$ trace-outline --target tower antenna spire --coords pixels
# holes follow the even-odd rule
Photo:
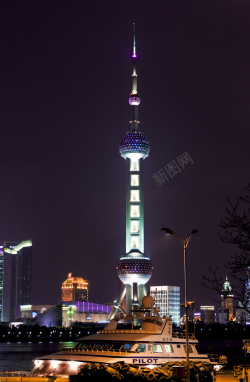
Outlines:
[[[132,91],[130,95],[129,102],[131,106],[131,122],[130,120],[131,127],[131,131],[138,131],[139,120],[138,119],[138,107],[140,103],[140,98],[137,89],[137,82],[136,61],[137,57],[136,48],[135,27],[135,23],[133,23],[133,50],[132,59],[133,63],[132,80]]]
[[[135,29],[135,23],[133,23],[133,53],[132,57],[135,58],[137,57],[136,50],[136,44]]]

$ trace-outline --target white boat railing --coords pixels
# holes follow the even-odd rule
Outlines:
[[[140,353],[135,350],[131,350],[109,349],[77,349],[74,348],[70,349],[63,349],[64,352],[110,352],[127,353]]]
[[[32,372],[20,371],[0,371],[0,378],[13,377],[30,377],[34,374]]]
[[[227,362],[227,357],[225,356],[220,356],[216,354],[208,353],[207,355],[210,361],[210,362],[215,363],[222,364],[226,364]]]
[[[161,332],[160,328],[158,331],[157,329],[153,331],[151,330],[141,330],[129,329],[123,330],[124,329],[119,329],[117,330],[102,330],[98,332],[101,334],[146,334],[156,334],[161,333]]]
[[[172,333],[172,337],[175,338],[186,339],[186,334],[184,333]],[[195,336],[191,333],[189,333],[188,337],[190,338],[188,339],[195,340],[196,340]]]

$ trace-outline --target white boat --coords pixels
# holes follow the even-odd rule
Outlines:
[[[175,362],[186,360],[186,338],[185,333],[180,333],[172,332],[172,321],[171,317],[162,317],[157,316],[157,312],[152,308],[153,300],[149,295],[143,298],[142,307],[131,312],[131,316],[119,317],[124,322],[129,322],[133,325],[131,329],[118,329],[118,318],[111,320],[104,329],[95,334],[84,337],[80,339],[75,348],[71,349],[65,349],[60,352],[45,356],[35,360],[35,366],[32,372],[40,375],[51,374],[62,375],[77,374],[85,363],[101,363],[110,364],[123,361],[126,363],[146,367],[154,367],[170,361]],[[196,348],[198,341],[191,333],[189,336],[189,360],[197,362],[209,362],[219,364],[212,360],[205,354],[199,354]],[[134,327],[134,323],[141,321],[140,329]]]

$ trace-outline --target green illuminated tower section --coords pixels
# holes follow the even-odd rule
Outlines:
[[[131,131],[126,134],[123,138],[120,145],[120,154],[126,161],[126,173],[127,177],[126,182],[126,255],[137,252],[143,255],[144,251],[144,219],[143,196],[143,160],[148,156],[150,148],[149,142],[146,136],[139,131],[138,108],[140,104],[140,98],[137,89],[137,83],[136,60],[137,59],[135,37],[135,29],[134,27],[133,44],[133,51],[132,58],[133,62],[132,81],[132,90],[129,99],[129,103],[131,107],[131,122],[130,120]]]
[[[152,266],[149,258],[144,255],[144,216],[143,193],[143,160],[149,155],[150,147],[149,140],[144,134],[139,131],[138,108],[141,102],[137,87],[137,78],[136,63],[137,57],[135,35],[135,26],[134,24],[132,63],[132,90],[129,97],[129,102],[131,109],[130,131],[125,134],[121,141],[119,149],[120,154],[126,161],[126,255],[121,257],[117,269],[118,275],[124,286],[120,295],[115,302],[110,318],[112,318],[117,310],[121,308],[121,303],[126,294],[126,313],[128,314],[131,309],[141,304],[141,300],[146,294],[146,289],[145,285],[151,277],[152,271]]]

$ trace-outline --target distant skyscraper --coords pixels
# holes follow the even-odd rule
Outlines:
[[[15,320],[19,305],[26,305],[31,304],[31,280],[32,258],[32,240],[27,240],[20,243],[12,242],[1,242],[0,246],[0,316],[2,322],[7,322]]]
[[[61,292],[62,292],[61,296],[61,300],[71,302],[88,301],[88,282],[82,278],[78,277],[72,277],[72,276],[71,272],[70,274],[69,272],[67,280],[62,283]]]
[[[202,321],[206,324],[211,324],[215,322],[215,307],[213,306],[200,306],[201,317],[201,321]]]
[[[245,304],[249,312],[250,312],[250,267],[248,267],[247,274],[247,278],[245,288]],[[250,313],[246,312],[246,324],[249,325],[250,325]]]
[[[154,300],[154,306],[159,309],[159,317],[168,316],[172,316],[173,323],[175,323],[179,328],[180,324],[180,286],[150,286],[150,294]]]
[[[140,98],[137,89],[137,81],[136,62],[137,56],[135,38],[135,30],[134,28],[132,62],[133,62],[132,79],[132,91],[129,97],[129,103],[131,107],[131,112],[130,131],[125,134],[120,143],[120,154],[126,161],[126,254],[120,260],[117,269],[118,275],[123,284],[123,289],[115,303],[110,318],[114,316],[116,312],[121,306],[123,300],[126,294],[126,313],[128,314],[132,308],[141,304],[142,299],[146,294],[146,289],[145,285],[151,277],[152,271],[152,266],[149,258],[144,255],[144,222],[143,187],[143,160],[149,155],[150,147],[149,140],[144,134],[139,131],[138,108],[140,104]]]
[[[226,275],[226,279],[223,285],[223,287],[221,297],[221,309],[228,309],[228,321],[233,320],[234,316],[233,296],[232,292],[232,288],[229,281],[227,276]]]

